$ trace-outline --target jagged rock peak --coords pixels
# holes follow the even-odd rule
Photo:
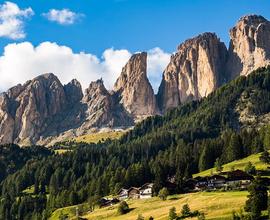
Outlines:
[[[95,98],[97,95],[110,96],[109,92],[107,90],[104,85],[103,79],[101,79],[103,78],[99,79],[90,83],[88,88],[85,91],[84,101],[88,102],[91,98]]]
[[[155,114],[157,113],[157,107],[154,92],[149,81],[147,77],[147,53],[145,52],[134,54],[123,68],[121,73],[114,86],[114,91],[120,95],[120,101],[128,112],[134,116],[139,118]]]
[[[39,139],[41,134],[48,126],[47,122],[55,115],[62,112],[66,105],[66,96],[62,85],[59,80],[55,75],[50,73],[51,74],[44,74],[37,77],[32,80],[27,81],[24,85],[18,85],[8,90],[6,100],[0,104],[1,114],[0,112],[0,117],[3,121],[0,125],[0,143],[14,142],[24,144],[29,144],[34,143]],[[8,140],[5,136],[9,136]]]
[[[203,33],[198,35],[198,36],[188,39],[179,45],[177,49],[180,51],[184,50],[189,47],[193,46],[195,44],[199,44],[203,47],[206,47],[210,43],[210,39],[214,39],[215,40],[220,41],[220,40],[215,33],[210,32],[207,32]]]
[[[117,80],[114,86],[114,90],[117,91],[122,90],[124,85],[129,81],[138,79],[141,76],[147,78],[147,72],[146,74],[147,68],[147,53],[145,52],[141,52],[143,53],[139,53],[132,55],[128,62],[123,68],[119,78]]]
[[[67,99],[70,104],[74,104],[78,102],[82,99],[83,95],[82,89],[81,85],[79,81],[75,79],[71,80],[66,86],[65,84],[64,89]]]
[[[238,22],[238,23],[240,22],[244,22],[249,25],[255,25],[255,26],[260,24],[264,22],[267,22],[267,19],[260,15],[252,14],[248,15],[246,15],[241,17]]]
[[[119,126],[130,126],[134,124],[132,120],[119,103],[117,99],[115,99],[114,94],[110,94],[105,87],[102,79],[98,79],[97,81],[91,82],[88,88],[86,89],[85,94],[83,101],[87,106],[86,117],[85,124],[84,122],[80,129],[85,130],[89,129],[94,126],[95,127],[99,127],[106,126],[110,127]]]
[[[207,33],[209,32],[198,35],[198,36],[188,40],[178,46],[178,51],[171,57],[171,61],[164,71],[162,80],[157,97],[158,97],[159,108],[164,112],[171,108],[178,106],[180,103],[184,103],[190,100],[195,100],[208,95],[227,79],[223,71],[227,57],[227,50],[225,44],[213,33]]]
[[[230,77],[234,78],[239,75],[246,75],[255,69],[269,64],[270,56],[270,22],[262,16],[254,15],[248,15],[241,18],[237,23],[235,27],[230,30],[230,36],[231,38],[229,50],[229,58],[227,66],[227,72],[230,73]]]

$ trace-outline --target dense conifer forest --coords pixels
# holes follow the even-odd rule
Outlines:
[[[207,97],[199,101],[193,101],[170,111],[164,116],[157,116],[148,118],[135,126],[135,128],[127,133],[119,140],[112,140],[96,144],[80,144],[72,151],[61,155],[53,153],[43,147],[34,146],[22,149],[15,145],[8,145],[0,147],[1,191],[0,219],[47,219],[51,212],[57,208],[77,204],[88,201],[93,203],[103,196],[116,193],[121,187],[140,186],[147,182],[153,182],[155,194],[164,186],[168,178],[174,176],[176,181],[176,193],[182,193],[185,180],[195,173],[213,167],[215,162],[218,158],[223,164],[270,148],[270,127],[260,122],[260,117],[270,112],[270,68],[261,68],[246,77],[242,76],[217,90]],[[248,111],[256,118],[255,122],[244,124],[239,121],[239,113],[235,109],[243,104],[242,97],[249,101]],[[33,194],[28,194],[23,191],[32,185],[34,189]]]

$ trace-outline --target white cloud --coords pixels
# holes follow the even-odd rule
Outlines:
[[[25,37],[24,26],[24,20],[30,17],[35,14],[34,13],[32,9],[30,7],[25,9],[20,9],[17,4],[8,1],[1,5],[0,3],[0,37],[5,37],[13,39],[21,39]]]
[[[168,64],[170,60],[171,55],[167,53],[166,53],[161,49],[157,47],[148,51],[147,71],[149,79],[156,93],[162,79],[162,74],[165,68]]]
[[[30,42],[24,42],[22,43],[16,43],[7,45],[4,49],[4,53],[0,58],[0,91],[4,91],[13,86],[19,83],[23,83],[28,80],[33,78],[41,74],[51,72],[57,75],[63,83],[68,83],[71,79],[76,78],[81,82],[84,89],[88,87],[89,83],[102,77],[107,88],[112,89],[114,83],[121,72],[122,68],[130,58],[131,54],[128,50],[115,50],[112,48],[105,50],[101,58],[99,58],[95,55],[82,52],[78,53],[74,53],[71,48],[64,46],[60,46],[55,43],[45,42],[35,47]],[[150,80],[153,84],[156,91],[161,79],[162,72],[168,63],[169,61],[169,55],[165,53],[159,48],[156,48],[149,51],[148,62],[148,73]]]
[[[65,25],[70,25],[75,23],[75,21],[76,21],[83,16],[83,14],[77,13],[74,12],[68,9],[56,10],[58,9],[50,9],[50,11],[46,13],[41,14],[48,19],[50,21],[57,22],[58,24]]]

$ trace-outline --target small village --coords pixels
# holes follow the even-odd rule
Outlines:
[[[203,191],[230,191],[228,190],[240,191],[247,190],[249,185],[251,184],[254,179],[254,177],[246,172],[238,169],[237,170],[226,172],[219,172],[218,174],[214,174],[210,176],[203,176],[205,177],[198,176],[194,178],[187,179],[184,183],[184,187],[183,188],[185,193],[191,193]],[[121,201],[131,199],[147,199],[153,197],[153,189],[154,183],[146,183],[140,187],[121,188],[117,194],[115,198],[105,198],[105,197],[100,200],[100,206],[105,207],[113,205],[118,203]],[[170,192],[174,192],[176,187],[175,181],[175,177],[172,177],[167,180],[165,187],[169,189]],[[270,184],[270,178],[262,178],[268,186]]]

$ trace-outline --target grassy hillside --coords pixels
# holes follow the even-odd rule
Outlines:
[[[124,215],[117,215],[117,205],[109,207],[98,209],[81,217],[91,220],[100,220],[104,219],[109,220],[133,220],[137,218],[138,214],[142,214],[146,218],[153,216],[155,220],[168,220],[168,213],[170,208],[175,207],[178,213],[180,212],[183,205],[188,203],[192,211],[197,210],[205,213],[206,219],[231,219],[232,207],[235,207],[235,211],[239,211],[244,205],[247,197],[248,192],[201,192],[197,193],[170,196],[167,201],[162,201],[156,197],[150,199],[140,200],[129,200],[128,203],[131,210],[130,212]],[[54,220],[58,219],[61,212],[64,214],[69,214],[69,218],[70,217],[74,216],[76,206],[73,206],[65,208],[56,210],[53,214],[50,220]]]
[[[72,140],[76,142],[96,143],[98,143],[100,141],[102,142],[106,140],[107,139],[118,139],[126,132],[124,131],[111,131],[107,132],[101,132],[89,134],[77,137],[73,139]]]
[[[267,168],[267,164],[263,163],[259,160],[261,153],[257,153],[259,154],[254,154],[242,159],[231,162],[227,164],[223,165],[223,171],[231,171],[233,168],[236,169],[244,170],[248,163],[251,162],[256,168],[256,170],[261,171],[265,171]],[[199,173],[193,175],[193,177],[200,176],[207,176],[211,175],[211,172],[214,173],[216,172],[215,168],[212,168]]]

